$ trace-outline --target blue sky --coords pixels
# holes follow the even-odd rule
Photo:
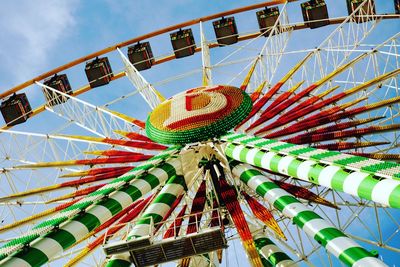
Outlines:
[[[0,91],[4,91],[35,76],[79,57],[133,37],[173,24],[222,11],[263,1],[235,1],[217,0],[209,1],[181,0],[175,1],[161,0],[111,1],[81,0],[55,1],[44,0],[34,1],[26,0],[22,1],[4,1],[0,10]],[[161,81],[181,69],[191,70],[200,67],[199,55],[195,55],[192,59],[183,59],[164,66],[158,66],[142,73],[150,82]],[[114,82],[113,87],[104,87],[84,95],[83,98],[98,105],[104,104],[106,99],[112,99],[131,90],[130,84],[126,80]],[[304,47],[312,48],[318,45],[322,38],[336,27],[330,26],[323,29],[313,31],[307,30],[293,34],[299,41],[291,45],[293,48]],[[186,79],[160,87],[161,91],[167,96],[175,92],[200,84],[199,75],[192,79]],[[371,42],[379,42],[400,30],[400,21],[390,21],[371,37]],[[153,50],[159,55],[170,53],[170,43],[164,37],[151,39]],[[329,0],[328,2],[330,17],[341,16],[347,14],[344,1]],[[69,73],[71,82],[75,88],[86,83],[83,73],[83,64],[79,66]],[[253,17],[240,17],[239,32],[249,31],[255,27],[255,16]],[[30,131],[46,132],[51,130],[54,126],[39,123],[48,118],[44,116],[36,119]],[[145,118],[148,109],[142,108],[140,102],[138,108],[134,105],[125,105],[126,113],[134,115],[140,110],[139,118]],[[387,13],[394,9],[392,1],[378,1],[378,13]],[[300,21],[299,2],[290,5],[291,21]],[[28,95],[33,103],[40,103],[41,96],[37,87],[29,91]],[[228,53],[222,50],[214,58],[221,58]],[[122,66],[115,62],[112,69],[117,70]],[[396,263],[394,256],[390,255],[388,262]],[[223,72],[220,77],[215,76],[216,80],[224,81]],[[212,31],[207,31],[209,38],[213,38]],[[256,51],[248,56],[256,56]],[[199,43],[198,34],[195,41]]]

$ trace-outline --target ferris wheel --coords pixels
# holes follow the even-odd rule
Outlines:
[[[399,136],[400,68],[400,1],[343,0],[344,16],[331,16],[339,12],[330,8],[333,1],[278,1],[255,4],[206,16],[163,28],[108,47],[65,64],[0,93],[4,125],[0,130],[1,185],[0,190],[0,266],[158,266],[385,266],[395,264],[400,252],[400,164]],[[380,10],[389,3],[390,13]],[[44,96],[36,97],[39,90]]]

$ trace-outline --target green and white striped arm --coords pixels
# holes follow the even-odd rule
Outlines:
[[[273,241],[261,234],[258,234],[254,236],[254,240],[256,247],[259,252],[259,254],[269,262],[270,266],[283,267],[297,267],[298,265],[285,253],[276,245]]]
[[[14,239],[10,242],[6,243],[3,247],[0,248],[0,261],[8,255],[22,248],[27,244],[44,235],[60,225],[62,223],[72,218],[94,203],[99,201],[113,192],[124,186],[125,184],[131,182],[136,177],[148,170],[156,166],[179,150],[176,146],[172,148],[168,149],[153,157],[137,167],[123,175],[113,180],[104,186],[92,193],[88,195],[78,202],[71,206],[59,212],[55,215],[45,220],[20,237]]]
[[[180,175],[175,176],[171,177],[153,201],[144,212],[140,219],[136,223],[133,229],[128,235],[127,240],[140,237],[147,236],[151,235],[152,224],[160,223],[171,208],[176,199],[186,190],[186,182],[184,177]],[[120,265],[122,259],[126,259],[130,262],[129,257],[129,253],[123,253],[127,255],[118,255],[118,257],[112,257],[107,263],[106,267],[116,267]]]
[[[236,160],[246,163],[271,171],[320,185],[342,192],[387,206],[394,208],[400,208],[400,181],[389,179],[379,179],[367,173],[359,172],[349,172],[338,166],[323,166],[315,161],[305,160],[301,160],[292,156],[281,156],[274,152],[266,152],[256,148],[248,148],[242,145],[228,144],[225,150],[226,155]]]
[[[79,239],[98,227],[103,223],[138,199],[144,196],[176,174],[181,172],[181,161],[176,158],[172,158],[160,166],[152,169],[146,174],[139,176],[127,183],[119,189],[80,213],[60,226],[59,229],[52,230],[43,237],[36,240],[27,248],[6,258],[0,262],[0,266],[19,266],[23,267],[34,266],[41,266],[77,242]]]
[[[221,137],[222,140],[232,143],[244,145],[250,147],[254,147],[284,155],[290,155],[300,159],[311,160],[330,165],[338,166],[353,171],[359,171],[385,178],[400,180],[400,164],[367,158],[323,149],[318,149],[307,146],[288,143],[275,140],[246,135],[247,134],[238,134],[234,133]]]
[[[278,210],[285,216],[292,219],[292,222],[305,232],[309,236],[315,240],[327,250],[341,261],[348,266],[357,267],[375,267],[388,266],[376,258],[370,253],[355,242],[338,229],[329,223],[290,194],[282,189],[271,180],[263,175],[261,172],[248,165],[242,164],[238,162],[232,162],[231,166],[234,176],[239,178],[241,181],[252,189]]]

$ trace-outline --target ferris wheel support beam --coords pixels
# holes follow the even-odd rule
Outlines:
[[[287,1],[282,8],[281,12],[273,27],[269,30],[269,34],[258,56],[260,57],[262,62],[261,66],[263,66],[261,76],[263,81],[267,81],[270,85],[274,79],[275,74],[281,61],[283,51],[285,51],[290,39],[291,35],[295,28],[289,25],[289,19],[286,8],[287,6]]]
[[[52,101],[59,101],[55,99],[50,98],[55,95],[64,98],[65,103],[57,103],[57,105],[46,105],[46,109],[69,121],[90,132],[102,137],[118,137],[112,130],[134,131],[137,127],[132,123],[127,121],[113,113],[101,107],[96,106],[75,97],[56,90],[48,86],[38,82],[36,82],[37,85],[45,88],[45,95]]]
[[[317,241],[332,254],[348,266],[360,266],[373,267],[380,266],[388,267],[383,262],[376,258],[369,252],[360,246],[338,229],[333,226],[294,197],[282,189],[271,180],[263,175],[260,171],[248,165],[241,164],[237,162],[232,162],[232,171],[235,177],[239,178],[244,184],[248,186],[286,216],[292,219],[293,222],[309,236]]]
[[[205,86],[209,86],[213,85],[212,78],[211,66],[210,53],[209,47],[205,36],[203,26],[203,21],[199,23],[200,30],[201,44],[202,64],[202,76],[203,74],[202,81],[202,85]]]
[[[152,110],[166,99],[148,82],[145,79],[133,65],[129,60],[121,51],[118,47],[117,50],[119,53],[125,66],[126,75],[130,81],[139,92]]]
[[[47,148],[46,160],[59,161],[59,160],[74,159],[74,156],[81,150],[79,143],[85,143],[85,150],[90,150],[95,149],[97,144],[99,143],[88,140],[77,140],[70,138],[61,136],[40,134],[38,133],[23,132],[8,130],[0,130],[1,135],[0,138],[1,142],[12,144],[14,144],[12,151],[5,148],[0,149],[0,158],[5,159],[13,159],[13,161],[25,164],[30,164],[43,161],[43,148]],[[4,166],[3,170],[7,172],[15,169],[11,166]],[[67,141],[66,150],[61,150],[62,144]],[[70,168],[63,168],[66,170]],[[71,171],[77,171],[72,169],[71,169]]]
[[[345,18],[331,34],[324,40],[321,43],[314,51],[315,60],[311,60],[303,67],[301,79],[311,82],[319,79],[323,77],[328,73],[336,69],[346,61],[349,60],[350,56],[353,52],[356,52],[362,41],[366,39],[381,19],[382,18],[375,15],[363,14],[365,18],[365,23],[357,23],[358,19],[357,19],[359,12],[363,12],[363,5],[370,5],[370,0],[364,0],[364,2],[357,7],[349,16]],[[346,51],[335,50],[335,48],[346,47]],[[318,69],[319,73],[315,71],[309,72],[308,70]],[[311,78],[309,73],[312,73]],[[373,56],[373,53],[369,54]]]

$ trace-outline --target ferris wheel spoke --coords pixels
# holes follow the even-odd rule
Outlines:
[[[122,169],[117,171],[113,171],[101,174],[91,176],[87,176],[74,180],[70,180],[66,182],[60,183],[38,188],[31,189],[26,191],[21,191],[17,193],[2,197],[0,197],[0,202],[7,202],[14,199],[19,199],[27,197],[33,195],[47,193],[52,191],[68,189],[69,188],[77,188],[82,185],[92,184],[96,182],[104,180],[108,180],[122,175],[133,169],[133,166],[126,169]],[[70,193],[74,196],[78,196],[91,190],[96,189],[96,187],[92,188],[88,188],[82,189],[81,193],[79,190],[72,193]],[[60,197],[65,199],[65,196]],[[55,200],[48,200],[48,202]]]
[[[118,47],[117,50],[119,53],[125,66],[125,71],[128,78],[144,99],[147,102],[151,109],[153,109],[166,99],[148,82],[145,79],[121,51]]]
[[[280,237],[283,239],[287,240],[283,232],[280,228],[278,224],[270,211],[256,200],[245,192],[246,191],[241,192],[255,217],[256,217],[272,230]]]
[[[263,133],[286,124],[303,117],[310,113],[325,107],[330,104],[334,103],[359,91],[397,75],[399,70],[387,73],[377,78],[375,78],[361,85],[345,91],[329,98],[310,105],[309,106],[290,113],[290,115],[286,113],[282,115],[275,121],[256,131],[257,134]],[[257,126],[271,119],[276,115],[289,107],[305,96],[309,94],[328,80],[331,79],[362,58],[365,54],[339,68],[322,79],[303,90],[295,96],[286,100],[275,108],[269,109],[260,115],[260,119],[255,122],[250,128]]]
[[[57,135],[58,138],[65,138],[67,139],[81,141],[86,142],[90,142],[104,144],[114,145],[133,148],[151,150],[163,150],[167,148],[168,147],[157,143],[146,141],[130,141],[118,139],[106,138],[95,137],[89,136],[61,135]]]
[[[292,124],[284,129],[287,131],[279,130],[265,135],[265,137],[270,138],[274,138],[278,136],[286,135],[291,134],[302,131],[308,128],[313,128],[334,122],[335,122],[341,119],[351,118],[357,115],[361,114],[394,104],[399,102],[400,98],[398,97],[393,98],[377,102],[372,104],[368,104],[360,107],[356,107],[351,109],[346,109],[358,103],[365,100],[365,98],[360,98],[335,107],[329,108],[307,118],[301,120]]]
[[[294,74],[308,59],[312,54],[313,53],[310,53],[300,61],[289,71],[287,73],[281,80],[272,87],[256,102],[255,103],[250,113],[246,119],[241,122],[238,126],[236,126],[235,130],[237,130],[241,127],[249,120],[254,117],[269,100],[277,93],[280,89]]]
[[[47,99],[50,99],[46,107],[46,109],[90,132],[102,137],[115,137],[114,130],[133,131],[140,131],[131,120],[127,120],[117,114],[102,107],[98,107],[71,95],[60,92],[48,86],[38,82],[35,83],[46,90],[44,90]]]
[[[53,208],[48,209],[31,216],[29,216],[23,219],[14,221],[13,223],[5,225],[0,227],[0,232],[2,232],[7,231],[20,226],[37,220],[51,215],[64,209],[69,207],[74,204],[80,200],[80,198],[78,198],[73,200],[66,203],[61,204]]]
[[[200,21],[199,25],[200,29],[201,50],[202,60],[202,85],[205,86],[211,86],[213,85],[212,78],[212,73],[210,55],[209,44],[208,44],[205,36],[203,27],[203,23]]]
[[[304,108],[292,113],[289,115],[288,113],[284,114],[276,120],[282,123],[275,125],[278,127],[286,124],[303,117],[317,110],[323,109],[324,107],[334,103],[346,97],[348,97],[358,92],[378,83],[381,83],[396,76],[400,73],[400,69],[384,74],[378,77],[368,81],[360,85],[348,90],[346,90],[341,93],[326,99],[322,100],[317,103]]]
[[[259,55],[263,68],[259,71],[261,71],[261,80],[271,83],[274,79],[275,74],[281,62],[282,58],[282,53],[285,51],[291,37],[292,31],[295,29],[289,25],[289,18],[287,12],[287,3],[285,3],[277,19],[272,27],[266,31],[267,35],[267,39],[264,44],[260,51]]]
[[[324,40],[321,43],[316,50],[315,56],[327,51],[325,57],[319,56],[321,60],[316,60],[315,62],[318,66],[319,72],[311,72],[315,75],[321,75],[321,77],[325,76],[329,69],[334,70],[344,63],[349,57],[358,47],[373,31],[373,30],[380,21],[370,14],[371,13],[366,14],[363,8],[364,4],[370,6],[372,1],[368,0],[364,0],[338,27]],[[357,20],[359,12],[363,12],[363,18],[365,18],[365,23],[357,23],[356,18]],[[337,48],[341,47],[345,48],[345,51]],[[310,61],[312,65],[312,61]]]

